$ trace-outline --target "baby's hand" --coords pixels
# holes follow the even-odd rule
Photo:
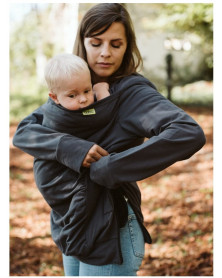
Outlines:
[[[93,86],[93,90],[96,96],[97,100],[100,100],[104,98],[109,96],[110,95],[109,90],[109,84],[105,82],[99,82],[101,83],[97,83]]]
[[[106,82],[102,82],[94,84],[93,89],[93,90],[98,91],[103,90],[108,91],[109,89],[109,84]]]
[[[94,144],[90,149],[87,154],[83,161],[82,166],[87,168],[91,168],[90,167],[92,163],[97,161],[104,156],[106,156],[110,154],[104,149],[98,145],[96,144]]]

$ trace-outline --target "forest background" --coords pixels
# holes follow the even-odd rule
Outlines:
[[[151,178],[139,182],[143,198],[142,208],[145,216],[145,223],[153,235],[154,245],[147,247],[145,257],[139,275],[144,276],[163,276],[167,275],[190,276],[213,276],[213,72],[214,68],[213,57],[213,4],[209,3],[177,4],[124,3],[132,16],[137,36],[137,41],[144,60],[144,66],[142,73],[156,85],[161,94],[168,98],[168,85],[172,86],[171,99],[174,103],[183,108],[197,120],[203,128],[207,138],[207,143],[205,147],[188,161],[178,163]],[[10,10],[10,276],[39,276],[43,275],[52,276],[58,276],[63,275],[61,256],[50,237],[49,216],[49,209],[35,186],[32,171],[33,158],[13,147],[11,141],[18,122],[47,100],[47,91],[43,76],[44,66],[48,59],[54,55],[63,52],[72,52],[76,29],[79,22],[87,9],[95,4],[89,3],[72,4],[68,3],[47,3],[43,4],[31,3],[10,3]],[[170,54],[172,58],[172,75],[169,81],[167,69],[167,58]]]

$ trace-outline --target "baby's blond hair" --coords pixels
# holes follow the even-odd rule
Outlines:
[[[89,69],[87,64],[83,59],[78,56],[71,54],[59,54],[50,59],[47,64],[45,68],[45,79],[48,86],[49,91],[53,92],[55,89],[59,89],[61,83],[70,78],[75,74],[81,73],[83,71],[88,71],[90,75]]]

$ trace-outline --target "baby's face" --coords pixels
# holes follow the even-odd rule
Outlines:
[[[77,110],[85,107],[93,103],[94,101],[94,94],[92,89],[91,78],[90,73],[86,71],[85,72],[81,72],[77,74],[73,75],[73,77],[69,79],[63,81],[63,84],[60,84],[60,88],[57,90],[56,97],[57,98],[53,99],[56,103],[61,105],[67,109],[72,110]]]

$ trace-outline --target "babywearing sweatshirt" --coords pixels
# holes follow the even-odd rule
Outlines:
[[[164,169],[179,160],[187,159],[202,147],[206,141],[202,130],[196,122],[182,110],[171,103],[158,93],[152,83],[142,76],[136,74],[127,77],[112,85],[110,89],[110,96],[84,109],[76,111],[69,111],[56,105],[51,101],[44,105],[35,113],[39,115],[43,114],[43,124],[53,130],[67,134],[74,135],[89,142],[98,144],[109,152],[109,155],[92,164],[89,170],[81,168],[82,158],[77,150],[76,157],[72,150],[78,146],[78,139],[73,142],[70,136],[63,135],[60,139],[61,149],[57,150],[57,160],[41,158],[41,152],[36,152],[35,157],[34,169],[37,186],[52,209],[51,214],[51,222],[52,236],[56,244],[64,254],[75,256],[85,263],[100,265],[115,263],[122,264],[122,259],[119,241],[119,223],[117,217],[118,212],[114,207],[113,190],[120,189],[121,195],[127,198],[135,213],[143,231],[145,242],[151,243],[151,238],[143,224],[143,218],[141,210],[141,196],[136,181],[146,178]],[[20,137],[14,137],[14,144],[21,148]],[[150,139],[144,142],[145,137]]]

